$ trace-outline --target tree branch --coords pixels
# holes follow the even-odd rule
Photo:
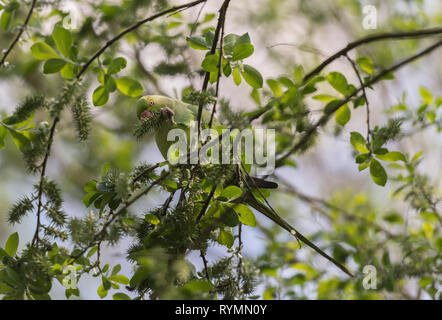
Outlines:
[[[223,51],[224,53],[223,46],[224,28],[225,18],[224,20],[221,28],[220,45],[220,54],[218,64],[218,71],[216,85],[215,94],[215,98],[216,98],[213,106],[209,123],[209,127],[211,130],[214,116],[216,112],[217,101],[219,93],[220,80],[222,73],[222,67]]]
[[[215,54],[221,31],[223,27],[225,20],[227,9],[231,0],[225,0],[219,10],[219,15],[217,25],[215,30],[214,37],[211,49],[209,54]],[[200,102],[198,108],[197,122],[198,132],[198,136],[200,136],[201,124],[201,118],[202,114],[203,106],[202,102]],[[203,93],[207,91],[208,84],[210,79],[210,72],[206,71],[205,74],[201,91]]]
[[[366,109],[366,113],[367,133],[366,138],[367,142],[367,146],[371,152],[370,135],[371,131],[370,122],[370,108],[368,99],[363,81],[359,71],[358,70],[355,62],[346,54],[345,56],[346,58],[351,64],[354,71],[357,76],[360,85],[362,89],[364,100],[365,98]]]
[[[86,251],[94,245],[97,240],[103,239],[106,230],[109,226],[118,216],[124,212],[134,203],[143,196],[149,193],[153,187],[160,183],[163,180],[171,173],[169,171],[161,176],[156,180],[148,187],[143,191],[134,197],[129,201],[125,203],[125,205],[116,212],[112,216],[103,226],[101,230],[96,234],[92,240],[89,245],[84,248],[76,255],[72,257],[71,263],[75,262],[78,258],[82,256]]]
[[[2,66],[6,60],[7,57],[14,47],[19,40],[24,31],[28,24],[35,8],[37,0],[32,0],[31,6],[29,10],[25,20],[22,26],[20,26],[19,31],[7,50],[5,52],[0,62],[0,66]]]
[[[139,21],[121,32],[113,38],[105,43],[105,45],[98,50],[83,66],[76,76],[76,79],[79,79],[93,61],[99,57],[102,53],[114,43],[120,39],[125,35],[135,30],[141,26],[146,23],[154,20],[160,17],[168,14],[182,9],[186,9],[197,5],[203,2],[205,2],[208,0],[198,0],[189,3],[173,7],[155,14],[145,19]]]
[[[303,83],[305,83],[311,78],[319,73],[327,66],[335,60],[342,56],[346,55],[350,51],[355,48],[359,46],[373,42],[385,40],[405,40],[413,38],[417,38],[431,36],[439,34],[442,34],[442,28],[433,28],[427,29],[414,31],[396,32],[384,33],[371,35],[357,40],[348,44],[346,47],[340,50],[331,56],[323,62],[317,67],[313,70],[304,76]]]
[[[404,60],[381,72],[377,75],[369,80],[362,86],[357,89],[343,100],[335,105],[325,114],[311,127],[307,130],[298,142],[285,154],[276,161],[276,167],[281,166],[288,157],[292,154],[296,152],[307,143],[309,139],[316,131],[319,127],[324,125],[333,114],[342,106],[347,103],[361,91],[365,88],[373,85],[379,81],[388,74],[395,71],[421,57],[433,51],[442,45],[442,40],[441,40],[423,50],[416,54]]]
[[[48,139],[47,146],[45,154],[44,159],[41,165],[41,171],[39,185],[38,193],[37,200],[38,198],[37,217],[37,223],[36,230],[31,244],[32,248],[35,244],[38,249],[39,239],[39,230],[41,225],[40,218],[41,214],[42,202],[43,184],[44,182],[47,163],[49,157],[55,131],[56,126],[59,121],[59,117],[55,117],[53,121]]]

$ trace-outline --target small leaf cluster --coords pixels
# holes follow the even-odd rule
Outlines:
[[[215,54],[207,53],[201,65],[206,72],[210,72],[210,83],[216,82],[218,77],[218,70],[222,70],[223,75],[229,78],[231,74],[237,87],[241,82],[241,76],[253,89],[260,89],[263,85],[263,78],[259,71],[247,64],[243,64],[243,60],[251,56],[254,51],[254,47],[251,42],[248,32],[240,36],[235,34],[229,34],[224,37],[223,44],[221,67],[219,67],[220,55],[220,49],[218,48]],[[187,42],[191,48],[199,50],[208,50],[212,49],[214,34],[210,29],[205,32],[203,36],[195,36],[187,38]]]
[[[118,89],[123,94],[132,98],[140,97],[144,89],[141,84],[133,77],[125,76],[115,78],[115,75],[127,67],[127,62],[125,58],[121,57],[118,57],[113,59],[109,58],[106,59],[92,70],[97,74],[97,78],[100,84],[94,91],[92,96],[93,104],[96,106],[104,106],[108,101],[110,94]]]
[[[387,141],[393,139],[399,132],[400,123],[396,121],[392,121],[385,127],[380,128],[376,127],[371,134],[372,138],[370,145],[361,134],[357,132],[351,132],[351,136],[350,141],[355,150],[359,152],[355,159],[355,160],[358,165],[359,171],[362,171],[369,167],[370,169],[370,175],[375,183],[384,187],[388,179],[387,173],[382,165],[378,160],[389,162],[394,162],[399,161],[406,162],[406,156],[402,153],[398,151],[390,151],[384,146]]]
[[[14,17],[17,11],[20,7],[20,3],[17,1],[10,1],[5,5],[0,3],[0,11],[2,11],[0,18],[0,25],[2,29],[6,31],[10,29],[11,26],[14,19]]]

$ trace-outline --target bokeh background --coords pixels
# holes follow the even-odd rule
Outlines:
[[[240,34],[248,32],[256,51],[246,62],[258,68],[265,79],[291,74],[296,65],[302,65],[307,71],[353,40],[375,32],[426,28],[442,25],[442,2],[438,0],[413,1],[409,0],[369,1],[345,0],[245,0],[231,2],[227,16],[225,32]],[[58,182],[64,194],[64,208],[68,215],[82,217],[89,213],[82,203],[84,183],[99,176],[102,163],[110,163],[124,172],[143,161],[154,163],[163,160],[151,138],[138,141],[131,135],[136,119],[134,100],[115,93],[105,107],[92,107],[93,129],[87,142],[77,142],[70,115],[66,113],[58,130],[49,161],[47,175]],[[334,200],[345,206],[356,200],[370,202],[374,211],[383,212],[394,210],[401,214],[406,222],[399,229],[419,228],[421,223],[418,212],[402,199],[392,197],[394,182],[389,182],[385,188],[374,185],[367,171],[359,173],[355,163],[349,139],[351,131],[366,132],[365,108],[353,110],[351,122],[340,132],[333,123],[321,130],[317,146],[295,159],[298,168],[282,167],[274,173],[308,196]],[[163,27],[172,21],[184,21],[192,25],[201,10],[200,17],[217,12],[222,1],[208,1],[203,8],[197,7],[184,11],[178,16],[164,17],[139,29],[133,38],[129,37],[118,47],[113,50],[127,59],[129,65],[125,72],[135,76],[143,85],[146,94],[161,93],[180,98],[182,90],[192,84],[197,88],[201,86],[202,80],[198,73],[203,56],[202,52],[188,49],[183,38],[176,39],[183,51],[169,59],[167,50],[160,41],[150,41],[156,36],[190,34],[187,28],[179,28],[164,31]],[[164,5],[166,1],[114,1],[47,1],[37,7],[40,18],[32,22],[30,28],[40,28],[49,34],[62,14],[71,13],[73,30],[84,25],[86,19],[92,19],[91,26],[97,35],[96,40],[101,42],[138,18],[146,17]],[[405,93],[408,107],[416,109],[421,105],[420,86],[427,87],[435,96],[442,94],[442,52],[440,50],[400,70],[395,80],[382,82],[367,92],[371,107],[371,125],[383,125],[387,120],[387,110],[400,102]],[[60,76],[41,74],[42,65],[29,55],[32,33],[27,31],[10,56],[8,66],[0,71],[0,115],[8,115],[25,96],[36,93],[54,96],[60,87]],[[38,177],[27,174],[20,152],[13,145],[13,141],[8,138],[6,148],[0,151],[0,244],[4,243],[12,231],[19,231],[21,246],[32,239],[35,226],[35,217],[29,216],[19,225],[9,226],[6,220],[8,209],[22,195],[29,194]],[[442,141],[440,133],[432,127],[390,145],[392,149],[413,154],[421,150],[425,155],[419,170],[429,176],[433,185],[440,191],[442,184]],[[330,228],[329,222],[307,204],[292,195],[276,193],[269,199],[275,208],[306,235]],[[416,52],[431,40],[380,41],[360,48],[356,54],[370,56],[378,66],[387,66]],[[237,86],[230,79],[221,78],[220,97],[227,99],[235,110],[249,110],[255,107],[248,84]],[[245,226],[243,255],[254,258],[262,254],[268,240],[260,228],[255,229]],[[112,264],[121,263],[126,274],[132,274],[132,266],[125,261],[125,253],[131,239],[124,239],[117,246],[103,249],[102,260]],[[377,30],[365,30],[362,26],[364,5],[374,5],[377,10]],[[99,279],[90,277],[81,279],[82,299],[96,299]],[[357,84],[357,79],[347,61],[342,57],[328,67],[326,71],[338,71],[346,75],[351,83]],[[166,195],[159,192],[152,192],[134,207],[134,213],[161,203]],[[160,64],[187,63],[189,67],[182,73],[168,75],[161,72]],[[330,275],[341,276],[338,270],[317,256],[311,260],[312,266],[320,269],[326,266]],[[208,260],[224,256],[225,252],[220,246],[208,251]],[[418,289],[416,282],[410,281],[405,288],[408,295],[415,296]],[[64,289],[55,283],[52,292],[54,298],[64,298]],[[90,98],[97,83],[95,77],[87,77]],[[0,36],[0,48],[5,48],[11,39],[2,32]],[[262,216],[257,215],[261,228],[271,228],[271,224]],[[317,298],[317,289],[313,286],[305,291],[308,298]],[[202,265],[198,253],[191,254],[191,260],[199,269]],[[309,107],[319,110],[324,106],[319,102],[311,99]],[[100,15],[90,16],[94,6],[103,8]],[[300,253],[299,258],[310,256],[310,252],[304,248]],[[277,234],[282,243],[289,238],[283,234]],[[266,287],[263,283],[257,290],[262,293]],[[207,25],[215,25],[217,19],[212,19]],[[21,17],[27,6],[23,3]],[[185,1],[170,1],[179,5]],[[55,15],[53,7],[60,9]],[[418,298],[430,298],[424,294]]]

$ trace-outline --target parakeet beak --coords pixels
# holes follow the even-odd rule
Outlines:
[[[145,98],[143,97],[138,100],[136,110],[138,119],[143,119],[151,117],[153,115],[152,111],[149,110],[149,106]]]
[[[151,111],[147,110],[143,111],[140,115],[140,119],[143,119],[152,117],[153,113]]]

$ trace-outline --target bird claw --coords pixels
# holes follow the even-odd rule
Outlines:
[[[174,111],[168,107],[163,107],[161,110],[161,114],[164,119],[166,119],[166,121],[170,121],[172,124],[176,124],[176,122],[174,120]]]

